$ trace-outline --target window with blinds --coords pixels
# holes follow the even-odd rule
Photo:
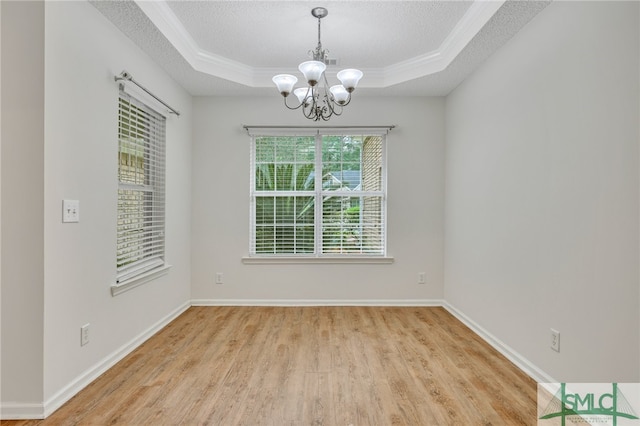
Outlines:
[[[118,137],[119,141],[118,158],[117,257],[117,283],[120,284],[160,267],[164,266],[165,194],[165,117],[121,90],[119,100]]]
[[[335,256],[386,255],[386,205],[385,134],[324,134],[318,132],[314,135],[253,135],[251,154],[251,231],[250,254],[254,256]]]

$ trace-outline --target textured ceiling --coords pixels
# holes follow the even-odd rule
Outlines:
[[[256,67],[294,67],[307,58],[307,51],[315,47],[317,43],[317,20],[309,13],[315,3],[294,1],[290,2],[231,2],[211,1],[201,2],[169,1],[169,6],[197,43],[207,51]],[[471,1],[439,2],[403,2],[400,8],[397,2],[365,2],[355,2],[334,1],[321,3],[330,12],[322,21],[322,46],[330,50],[330,57],[340,59],[344,66],[358,66],[364,68],[385,67],[437,49],[471,5]]]
[[[405,95],[439,96],[448,94],[488,57],[506,42],[550,2],[546,1],[507,1],[503,3],[451,1],[339,1],[325,2],[291,1],[181,1],[160,2],[103,1],[92,2],[110,21],[139,46],[171,76],[194,96],[261,95],[276,94],[276,89],[270,85],[269,76],[279,72],[297,73],[297,64],[308,59],[307,52],[317,44],[317,21],[309,12],[315,6],[327,7],[329,14],[322,21],[322,45],[330,51],[329,57],[340,60],[336,69],[356,67],[366,72],[357,93],[386,96]],[[495,6],[491,12],[473,13],[488,4]]]

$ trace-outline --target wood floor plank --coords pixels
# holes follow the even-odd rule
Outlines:
[[[3,421],[7,426],[92,425],[293,425],[363,426],[375,425],[536,425],[536,383],[445,310],[437,307],[192,307],[87,387],[44,421]]]

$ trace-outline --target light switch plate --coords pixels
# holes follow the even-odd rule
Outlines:
[[[81,346],[84,346],[89,343],[89,330],[90,324],[85,324],[85,325],[81,327],[81,343],[80,341]]]
[[[63,214],[62,219],[63,223],[72,223],[79,222],[79,200],[63,200]]]
[[[560,352],[560,332],[556,330],[552,329],[551,330],[551,342],[550,346],[554,351],[559,352]]]

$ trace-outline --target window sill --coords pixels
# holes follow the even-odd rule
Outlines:
[[[113,284],[111,287],[111,292],[112,296],[116,296],[155,279],[168,273],[172,265],[166,265],[166,264],[162,266],[117,284]]]
[[[320,257],[300,256],[249,256],[242,258],[242,264],[390,264],[394,262],[394,258],[387,256],[324,256]]]

